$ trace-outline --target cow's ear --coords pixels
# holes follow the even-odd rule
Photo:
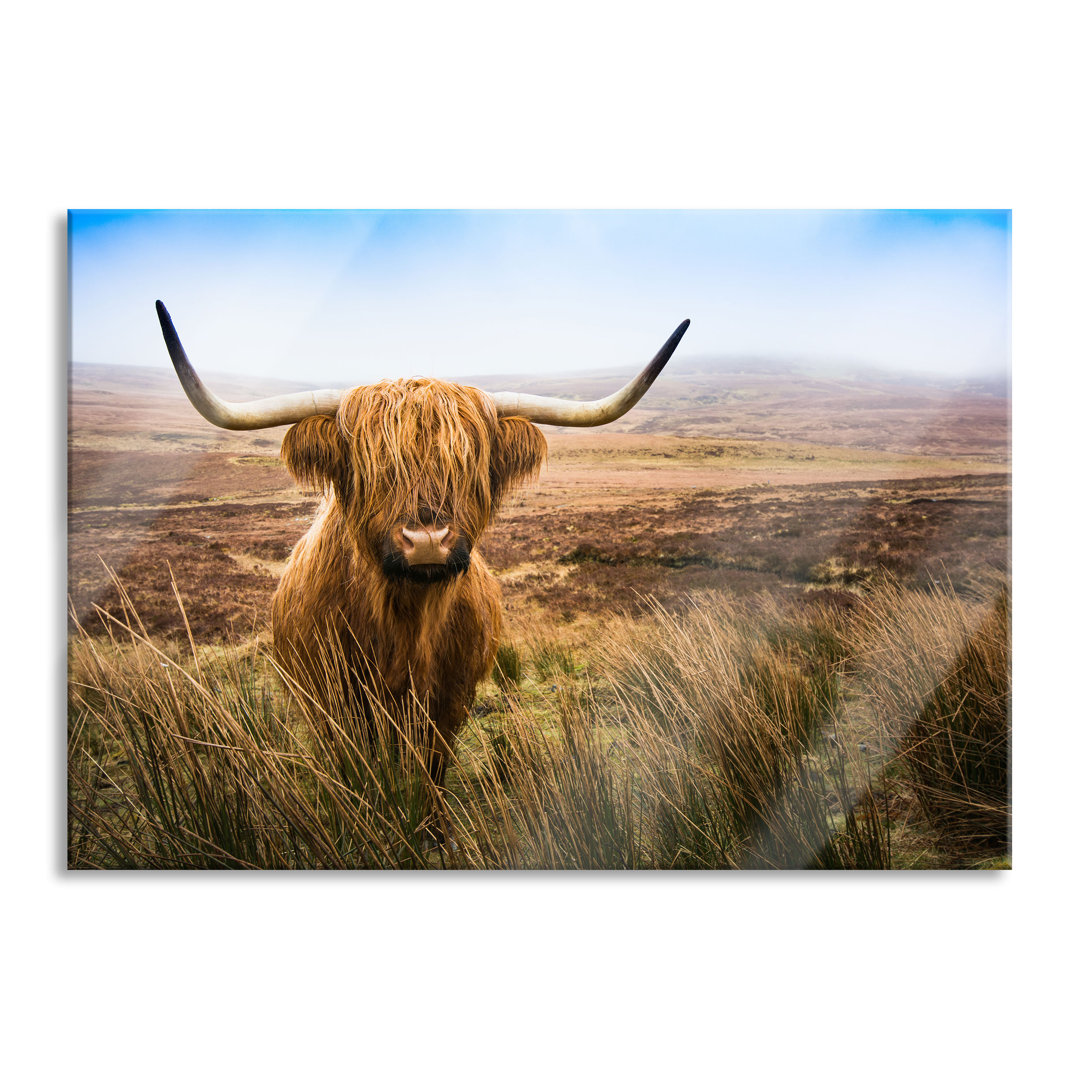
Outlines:
[[[336,491],[339,498],[344,499],[348,491],[349,465],[347,450],[335,417],[321,416],[307,417],[288,429],[282,443],[281,454],[288,470],[297,482],[328,494],[332,488]]]
[[[532,422],[520,417],[499,418],[496,434],[491,453],[491,469],[492,487],[496,498],[513,486],[536,477],[547,456],[547,442],[542,432]]]

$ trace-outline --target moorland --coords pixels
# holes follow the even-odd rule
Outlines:
[[[498,666],[478,697],[444,806],[458,843],[434,855],[410,837],[424,825],[410,818],[412,776],[395,795],[353,794],[338,806],[342,751],[304,729],[268,664],[270,599],[292,546],[307,529],[319,499],[294,485],[277,456],[283,429],[246,433],[215,430],[193,411],[169,370],[74,365],[71,378],[68,467],[72,797],[70,860],[72,866],[927,867],[1004,866],[1010,861],[1008,756],[1009,400],[1002,385],[732,361],[673,365],[638,407],[611,427],[592,431],[548,429],[549,461],[537,484],[513,497],[480,545],[503,588],[506,632]],[[600,372],[535,380],[463,379],[484,387],[595,398],[618,386],[620,373]],[[242,398],[299,387],[206,375],[224,397]],[[163,790],[153,778],[185,738],[193,747]],[[279,773],[280,762],[301,747],[304,775]]]

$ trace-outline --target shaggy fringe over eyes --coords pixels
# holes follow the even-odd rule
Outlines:
[[[351,519],[382,534],[402,521],[418,521],[428,513],[453,522],[474,541],[487,526],[504,494],[516,483],[535,478],[546,457],[547,443],[541,431],[528,420],[517,417],[499,419],[489,398],[479,390],[433,379],[389,380],[352,390],[342,401],[336,417],[310,417],[289,428],[281,447],[285,463],[296,480],[328,494],[332,489],[344,506],[353,492],[360,495],[349,508]]]
[[[340,435],[336,419],[328,416],[311,416],[289,428],[282,442],[281,455],[290,473],[298,483],[327,494],[334,488],[340,500],[345,501],[349,488],[348,461],[345,444]]]
[[[537,472],[547,446],[542,435],[528,421],[500,422],[490,399],[477,389],[425,378],[385,381],[351,391],[340,404],[336,419],[348,454],[351,477],[361,493],[356,510],[376,531],[389,530],[396,522],[420,520],[427,513],[453,522],[474,541],[487,526],[504,489],[517,475]],[[532,428],[534,435],[526,434],[523,428]]]

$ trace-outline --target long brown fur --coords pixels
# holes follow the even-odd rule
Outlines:
[[[510,488],[535,477],[546,456],[546,440],[535,424],[520,418],[498,418],[491,400],[479,390],[429,379],[386,381],[352,390],[341,402],[336,417],[310,417],[288,429],[281,453],[294,478],[327,494],[313,525],[294,550],[273,601],[274,652],[279,665],[299,687],[332,716],[337,703],[350,697],[350,684],[367,679],[390,710],[404,713],[413,694],[427,710],[434,727],[428,742],[434,782],[441,784],[445,765],[443,753],[464,721],[478,684],[491,669],[501,628],[500,587],[474,546],[467,571],[431,585],[387,578],[381,564],[384,542],[394,528],[433,515],[450,521],[475,546]],[[328,680],[326,656],[337,657],[336,676]]]

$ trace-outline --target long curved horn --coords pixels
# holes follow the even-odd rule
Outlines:
[[[640,400],[660,373],[682,338],[690,323],[688,318],[679,325],[646,368],[636,377],[619,390],[604,398],[592,401],[582,402],[550,397],[504,392],[492,393],[488,396],[495,402],[498,415],[523,417],[539,424],[566,426],[596,426],[611,422],[622,416]]]
[[[305,391],[239,403],[225,402],[206,388],[190,363],[165,306],[159,299],[156,308],[165,341],[176,372],[189,399],[203,418],[220,427],[233,430],[250,430],[291,424],[313,415],[334,415],[346,390],[339,389]],[[498,392],[489,394],[500,416],[518,416],[543,424],[563,426],[596,426],[612,422],[622,416],[641,399],[670,358],[690,323],[688,318],[679,325],[653,359],[641,373],[618,391],[602,399],[585,402],[533,395]]]
[[[345,390],[328,389],[287,394],[241,403],[225,402],[207,389],[191,365],[174,327],[170,315],[162,302],[157,300],[156,308],[164,338],[176,372],[189,399],[202,416],[219,427],[234,430],[250,430],[291,424],[312,415],[335,415]]]

